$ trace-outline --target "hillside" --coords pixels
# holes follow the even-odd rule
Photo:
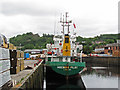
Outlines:
[[[81,43],[79,44],[83,44],[84,48],[82,49],[84,49],[83,52],[87,54],[91,53],[95,48],[97,46],[105,45],[108,44],[112,43],[116,43],[118,39],[120,39],[119,35],[120,37],[120,34],[101,34],[100,36],[96,36],[93,38],[84,38],[79,36],[77,37],[77,41]]]
[[[43,35],[41,38],[38,34],[34,34],[31,32],[28,33],[20,35],[18,35],[15,37],[10,38],[10,43],[15,44],[13,45],[20,47],[18,46],[22,46],[22,50],[27,49],[38,49],[45,48],[47,43],[53,43],[53,39],[52,41],[53,37],[53,35],[49,35],[48,33],[48,35],[44,34]]]
[[[94,41],[92,42],[99,41],[103,41],[107,43],[112,43],[117,41],[117,39],[120,39],[120,37],[118,37],[120,34],[102,34],[99,36],[97,36],[93,38],[83,38],[79,36],[77,37],[77,41],[81,42],[82,41]]]
[[[18,35],[15,37],[10,38],[10,43],[15,44],[13,45],[20,47],[18,46],[22,46],[21,50],[22,48],[22,50],[29,49],[40,49],[45,48],[47,43],[53,43],[53,35],[48,35],[50,34],[46,35],[48,34],[42,34],[44,35],[40,37],[38,34],[34,34],[31,32],[28,33],[20,35]],[[92,52],[95,48],[96,46],[109,44],[110,43],[116,43],[118,38],[118,34],[102,34],[102,35],[94,37],[95,38],[84,38],[80,36],[77,37],[77,42],[81,42],[79,43],[84,45],[84,53],[88,53]]]

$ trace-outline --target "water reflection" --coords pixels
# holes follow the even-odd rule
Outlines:
[[[93,65],[95,66],[93,67],[88,66],[86,71],[81,74],[81,76],[83,80],[84,84],[86,88],[118,88],[118,78],[119,76],[118,71],[118,67],[98,67],[98,64],[97,66]]]

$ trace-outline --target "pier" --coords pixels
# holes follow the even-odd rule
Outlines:
[[[33,67],[31,68],[33,69],[29,69],[29,68],[22,71],[17,74],[13,75],[11,75],[13,81],[18,82],[16,83],[15,84],[12,88],[12,90],[16,89],[20,90],[35,89],[39,88],[39,90],[42,90],[43,89],[43,85],[44,71],[43,67],[44,61],[42,60],[39,64],[34,67],[34,62],[35,64],[36,60],[25,60],[26,67],[27,66]]]

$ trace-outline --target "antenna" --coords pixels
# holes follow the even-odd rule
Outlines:
[[[64,14],[63,17],[63,21],[60,20],[60,23],[62,23],[63,29],[63,35],[64,33],[64,27],[67,26],[68,28],[68,35],[70,33],[69,30],[69,25],[70,27],[69,23],[72,23],[71,19],[70,21],[67,20],[68,16],[68,12],[65,13],[66,17],[65,15],[66,20],[64,22]],[[66,23],[66,24],[65,25],[65,23]]]
[[[62,33],[64,34],[64,25],[65,27],[64,22],[65,24],[64,19],[64,14],[62,19],[61,17],[61,19],[60,23],[62,23],[63,29]],[[63,18],[63,22],[62,20]]]
[[[68,12],[66,12],[66,13],[66,25],[68,22],[67,23]]]

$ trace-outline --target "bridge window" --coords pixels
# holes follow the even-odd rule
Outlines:
[[[65,38],[65,43],[69,43],[69,38]]]

